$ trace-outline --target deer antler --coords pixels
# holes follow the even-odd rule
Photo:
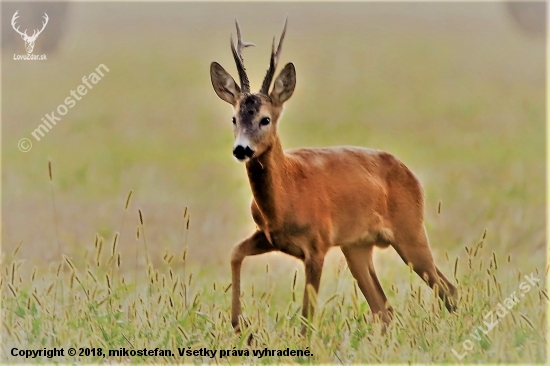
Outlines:
[[[14,30],[26,39],[32,40],[37,38],[40,33],[44,30],[49,20],[49,16],[45,13],[43,17],[45,20],[43,23],[42,29],[38,31],[39,30],[34,30],[33,34],[32,36],[28,36],[26,32],[27,30],[26,28],[24,32],[19,31],[19,26],[16,26],[16,20],[19,18],[18,11],[16,11],[12,18],[11,24]]]
[[[49,20],[49,18],[47,14],[45,13],[46,14],[42,17],[45,18],[45,22],[43,22],[43,26],[41,30],[40,31],[36,30],[34,30],[33,35],[29,38],[33,38],[33,39],[37,38],[40,33],[44,30]]]
[[[27,36],[26,31],[24,32],[19,31],[19,26],[16,27],[16,19],[18,19],[19,18],[18,11],[16,11],[12,18],[11,24],[14,30],[22,36],[28,38],[28,34]]]
[[[236,49],[233,40],[232,33],[230,40],[232,53],[236,63],[240,80],[242,92],[250,92],[250,87],[249,82],[244,65],[244,61],[242,55],[242,49],[251,46],[255,46],[255,44],[247,42],[243,42],[241,37],[241,33],[238,21],[235,17],[235,21],[237,33],[237,47]]]
[[[289,16],[285,17],[285,21],[283,29],[282,34],[277,47],[277,51],[275,53],[275,37],[273,38],[271,58],[270,61],[270,65],[262,85],[260,92],[265,95],[268,95],[270,86],[273,79],[274,74],[276,70],[282,48],[282,44],[284,39],[287,27],[287,21],[288,17]]]

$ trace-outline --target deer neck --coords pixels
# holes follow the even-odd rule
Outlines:
[[[260,156],[249,161],[246,166],[250,184],[255,201],[267,222],[270,227],[275,227],[282,223],[284,202],[284,195],[286,172],[288,162],[278,137],[271,147]]]

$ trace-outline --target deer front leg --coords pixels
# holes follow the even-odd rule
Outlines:
[[[306,258],[304,261],[305,268],[306,282],[303,300],[302,316],[309,321],[312,319],[315,310],[313,306],[311,306],[309,299],[309,292],[308,288],[310,285],[316,295],[318,293],[323,266],[324,260],[324,256],[319,255],[311,258]],[[301,332],[303,336],[306,332],[306,328],[307,327],[303,326]]]
[[[256,231],[253,235],[243,241],[235,246],[232,251],[231,256],[232,284],[232,325],[237,333],[240,332],[239,325],[239,316],[241,315],[240,288],[240,274],[242,262],[246,256],[258,255],[275,250],[262,231]]]

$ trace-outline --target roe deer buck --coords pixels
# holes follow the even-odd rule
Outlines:
[[[374,246],[385,247],[392,245],[404,261],[412,266],[415,272],[437,291],[449,311],[454,311],[457,296],[456,289],[435,265],[423,223],[423,191],[416,177],[404,164],[391,154],[377,150],[355,147],[305,148],[283,151],[277,130],[284,104],[293,94],[296,81],[295,67],[291,62],[285,66],[269,91],[279,58],[287,24],[286,20],[276,51],[274,38],[269,68],[259,93],[251,93],[242,55],[243,48],[254,45],[242,41],[239,25],[236,20],[237,38],[236,48],[231,35],[231,48],[240,79],[240,85],[216,62],[211,63],[210,74],[213,87],[219,97],[233,106],[234,149],[233,154],[238,161],[245,162],[253,197],[251,208],[252,216],[258,228],[252,235],[235,246],[231,254],[232,286],[232,325],[238,331],[241,312],[240,295],[240,274],[242,261],[246,257],[274,251],[280,251],[302,260],[305,266],[306,288],[304,293],[302,315],[307,318],[312,315],[314,309],[308,306],[308,285],[318,292],[325,255],[332,246],[340,246],[350,268],[374,315],[379,316],[386,325],[390,322],[393,311],[376,276],[372,256]]]

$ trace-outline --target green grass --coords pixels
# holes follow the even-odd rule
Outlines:
[[[426,194],[425,221],[436,263],[457,285],[460,295],[459,314],[447,314],[429,288],[402,262],[393,249],[376,251],[375,263],[378,277],[398,317],[382,336],[337,247],[329,253],[309,337],[299,336],[304,274],[300,263],[283,255],[271,254],[245,260],[243,268],[243,311],[255,339],[250,349],[310,348],[313,358],[261,358],[266,363],[296,362],[357,363],[402,362],[459,362],[451,349],[464,353],[463,342],[473,340],[473,346],[461,362],[545,363],[546,290],[545,175],[545,44],[517,33],[495,3],[473,5],[457,15],[452,5],[437,5],[430,21],[418,3],[408,9],[421,17],[392,13],[402,5],[359,11],[363,5],[320,5],[313,14],[307,4],[297,4],[289,10],[265,5],[147,4],[125,8],[75,5],[71,28],[58,53],[48,55],[48,62],[20,63],[4,57],[2,68],[2,361],[25,361],[10,356],[10,348],[37,349],[54,347],[133,348],[176,348],[247,349],[246,338],[234,334],[230,322],[230,249],[255,229],[249,210],[251,194],[244,167],[233,161],[230,108],[213,93],[208,74],[209,62],[216,60],[234,75],[234,68],[227,42],[234,14],[238,14],[245,38],[259,45],[244,54],[253,89],[257,88],[266,70],[272,34],[278,32],[284,13],[291,11],[281,63],[295,62],[298,84],[279,127],[284,148],[350,144],[391,151],[418,175]],[[111,70],[28,154],[18,151],[17,142],[34,130],[45,113],[49,113],[101,62]],[[519,288],[523,274],[539,275],[542,283],[528,292],[501,322],[478,342],[471,335],[485,320],[483,316]],[[146,358],[131,361],[207,363],[209,358]],[[53,359],[60,362],[103,362],[100,357]],[[104,241],[100,262],[96,263],[95,235]],[[449,14],[471,18],[444,25],[435,19],[451,19]],[[258,361],[252,356],[217,361],[237,363]],[[188,231],[182,212],[186,206],[192,215]],[[47,161],[53,161],[53,183],[48,182]],[[129,209],[124,209],[128,191],[134,190]],[[120,233],[114,257],[111,246],[116,232]],[[145,227],[140,226],[137,209],[143,212]],[[52,187],[55,193],[55,212],[52,203]],[[143,229],[137,241],[136,228]]]
[[[122,271],[120,266],[134,259],[121,257],[116,247],[99,238],[86,258],[67,258],[42,270],[35,268],[29,278],[21,278],[19,268],[23,263],[16,254],[4,258],[2,283],[4,295],[3,350],[9,363],[23,360],[9,356],[12,346],[20,349],[65,348],[101,348],[104,356],[56,357],[57,362],[157,362],[162,363],[259,362],[271,364],[291,361],[299,363],[458,362],[451,350],[462,356],[462,362],[542,363],[545,359],[545,333],[539,326],[545,323],[547,293],[541,283],[526,287],[525,273],[509,269],[511,257],[501,261],[489,254],[484,238],[466,247],[466,258],[449,259],[445,265],[456,269],[454,276],[461,298],[457,314],[448,314],[443,305],[413,273],[401,273],[399,282],[387,286],[389,298],[396,308],[396,317],[382,337],[380,323],[370,318],[368,306],[344,265],[326,269],[322,290],[316,300],[316,313],[311,323],[300,317],[303,276],[268,266],[253,271],[254,281],[247,279],[242,300],[245,321],[249,324],[241,336],[234,334],[230,322],[230,280],[214,279],[207,269],[181,273],[187,259],[183,253],[165,253],[163,263],[156,266],[149,264],[146,271]],[[109,357],[108,350],[154,348],[173,351],[173,357]],[[259,357],[252,352],[266,348],[276,350],[310,350],[311,357]],[[179,348],[219,350],[216,360],[198,356],[178,357]],[[515,291],[517,301],[505,315],[499,307]],[[135,248],[147,262],[143,233]],[[233,350],[247,351],[249,356],[230,356]],[[310,331],[305,337],[298,332],[304,323]],[[531,275],[543,280],[545,273],[535,270]],[[25,360],[25,362],[47,362],[45,357]],[[228,350],[229,356],[219,358],[220,350]],[[247,339],[251,333],[254,341],[248,346]],[[493,329],[487,327],[498,323]]]

